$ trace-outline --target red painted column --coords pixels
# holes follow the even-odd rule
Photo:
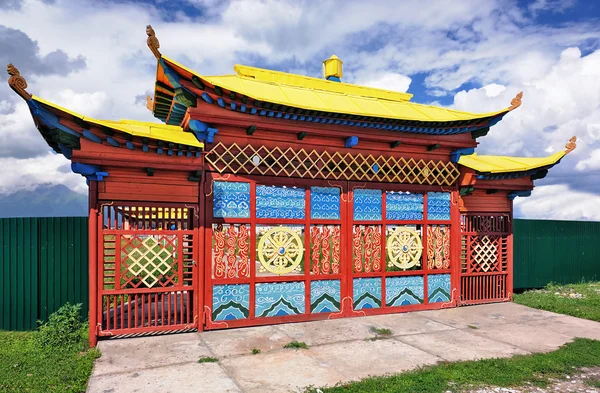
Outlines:
[[[89,205],[88,239],[89,255],[88,259],[89,279],[89,342],[91,347],[95,347],[97,343],[97,334],[96,330],[97,320],[97,298],[98,294],[97,287],[97,235],[97,224],[98,220],[97,199],[97,181],[90,181],[89,190],[89,197],[88,201]]]
[[[455,301],[454,305],[456,306],[460,305],[460,295],[461,291],[460,284],[461,278],[460,276],[462,268],[461,263],[461,240],[462,242],[461,220],[459,206],[460,195],[458,191],[453,191],[451,195],[451,227],[450,231],[451,247],[450,260],[451,276],[451,281],[452,291],[451,295],[453,300]]]
[[[513,202],[511,199],[510,204],[510,211],[508,227],[507,246],[507,270],[506,297],[508,301],[512,300],[513,294],[513,245]]]

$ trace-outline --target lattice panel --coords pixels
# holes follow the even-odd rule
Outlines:
[[[228,146],[220,142],[205,156],[207,161],[218,173],[243,173],[248,174],[327,179],[409,183],[436,185],[453,185],[458,178],[460,173],[456,166],[451,162],[445,163],[441,161],[406,159],[402,157],[391,157],[334,152],[287,148],[283,149],[278,147],[268,148],[264,146],[256,147],[249,145],[241,146],[235,143]]]
[[[249,277],[249,268],[250,264],[249,255],[249,244],[250,230],[248,225],[244,224],[239,225],[217,224],[213,224],[213,278],[234,278]]]
[[[101,210],[103,221],[103,226],[105,230],[145,231],[152,230],[186,230],[193,229],[193,219],[197,213],[193,207],[146,206],[141,206],[129,203],[121,203],[117,204],[111,203],[101,205]]]
[[[178,240],[176,235],[122,235],[121,240],[121,288],[133,288],[144,287],[148,288],[172,286],[175,285],[178,277]]]
[[[463,269],[463,273],[484,273],[501,272],[506,271],[507,267],[508,253],[508,242],[506,236],[490,235],[469,235],[464,237],[466,242],[462,248]]]
[[[427,226],[427,265],[428,269],[448,269],[450,266],[450,227],[441,225],[436,226]]]
[[[461,220],[462,228],[462,232],[487,233],[509,233],[509,217],[505,215],[484,215],[470,214],[468,215],[462,215]]]
[[[340,226],[326,225],[316,225],[311,227],[310,240],[311,250],[310,254],[311,262],[311,274],[340,274],[340,249],[341,235]]]
[[[355,225],[353,229],[353,269],[355,273],[359,273],[363,272],[367,273],[372,272],[376,272],[381,270],[381,251],[382,247],[381,242],[381,226],[373,225]]]

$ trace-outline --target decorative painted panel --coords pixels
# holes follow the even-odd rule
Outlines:
[[[341,297],[340,292],[340,280],[324,280],[322,281],[312,281],[310,285],[310,309],[311,313],[335,312],[340,311],[340,301]]]
[[[427,229],[427,265],[428,269],[448,269],[450,266],[450,226],[439,225],[437,226],[429,226]]]
[[[423,276],[404,276],[402,277],[390,277],[386,278],[386,306],[390,307],[395,306],[404,306],[424,303],[424,281]]]
[[[263,218],[301,219],[305,218],[305,189],[292,187],[281,187],[260,185],[256,187],[256,218]]]
[[[353,246],[353,270],[355,273],[366,272],[375,272],[381,270],[381,226],[375,225],[355,225],[353,229],[353,238],[352,242]]]
[[[311,187],[310,192],[310,213],[311,219],[327,219],[340,220],[340,196],[341,190],[337,187]]]
[[[423,220],[423,194],[416,194],[392,192],[386,192],[386,220]]]
[[[213,217],[224,218],[250,218],[250,184],[243,182],[229,182],[215,181],[213,184]]]
[[[235,284],[231,285],[213,285],[213,310],[212,317],[213,321],[243,319],[248,318],[249,314],[249,300],[250,288],[249,284]]]
[[[302,274],[304,270],[304,227],[299,225],[287,226],[257,226],[256,264],[257,268],[257,275],[261,276],[268,275]]]
[[[439,274],[437,275],[428,275],[427,281],[428,283],[428,302],[431,303],[446,302],[450,301],[451,285],[450,278],[450,274]]]
[[[340,274],[340,246],[341,238],[340,231],[340,226],[335,225],[317,225],[311,226],[310,243],[311,274]]]
[[[381,308],[381,297],[382,293],[381,284],[381,278],[353,278],[353,307],[355,310],[376,308]]]
[[[282,283],[256,283],[256,297],[255,312],[257,317],[280,316],[302,314],[305,312],[305,286],[304,282],[286,282]]]
[[[407,270],[422,267],[421,259],[423,250],[421,225],[415,225],[397,226],[388,226],[386,230],[387,234],[386,238],[387,270],[390,271]]]
[[[428,200],[428,220],[450,220],[450,193],[446,192],[427,192]]]
[[[354,212],[353,216],[355,221],[382,220],[382,191],[375,189],[363,189],[357,188],[353,190],[354,197],[353,202],[354,208]]]
[[[245,224],[238,225],[226,224],[213,224],[213,278],[237,278],[249,276],[249,245],[250,227]]]

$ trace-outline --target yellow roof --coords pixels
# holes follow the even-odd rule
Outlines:
[[[309,110],[382,118],[433,122],[472,120],[489,117],[507,112],[508,108],[495,112],[477,114],[410,102],[411,94],[403,93],[304,76],[239,65],[233,67],[237,74],[218,76],[203,76],[169,58],[161,56],[165,62],[191,76],[195,76],[213,85],[262,101]]]
[[[547,157],[520,157],[500,156],[478,155],[475,153],[471,155],[462,155],[457,163],[480,172],[491,173],[501,173],[526,171],[556,164],[566,153],[563,150]]]
[[[190,146],[203,148],[204,144],[198,141],[192,133],[186,132],[179,126],[166,125],[161,123],[139,122],[141,121],[127,120],[112,121],[110,120],[100,120],[84,116],[36,96],[32,96],[32,100],[61,112],[67,113],[84,121],[100,126],[104,126],[133,136],[144,137],[157,140]]]

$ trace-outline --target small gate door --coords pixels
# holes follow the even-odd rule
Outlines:
[[[493,301],[505,301],[510,300],[511,292],[512,259],[510,242],[511,226],[508,214],[470,213],[461,215],[461,277],[460,288],[462,304],[470,304],[485,303]]]
[[[198,311],[194,299],[196,276],[197,246],[196,229],[198,218],[198,207],[172,204],[112,203],[101,204],[99,223],[99,265],[98,336],[128,335],[162,331],[179,331],[196,328]]]

